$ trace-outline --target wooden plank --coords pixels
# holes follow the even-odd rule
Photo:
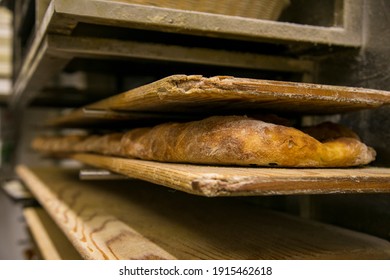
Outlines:
[[[10,100],[10,106],[13,108],[22,108],[29,103],[42,88],[53,78],[60,73],[65,66],[73,57],[68,55],[58,55],[50,52],[46,39],[44,38],[38,50],[29,52],[20,72],[15,82],[14,88]]]
[[[296,169],[274,168],[261,168],[223,167],[182,164],[166,163],[111,157],[89,154],[76,154],[71,157],[91,166],[110,170],[133,178],[140,179],[189,193],[204,196],[250,196],[300,194],[358,193],[369,193],[390,192],[390,168],[377,168],[373,167],[336,169]]]
[[[53,23],[54,11],[54,3],[52,0],[47,8],[39,26],[36,26],[32,42],[23,61],[22,67],[15,78],[15,85],[9,103],[12,108],[21,108],[30,102],[44,85],[44,83],[59,73],[72,57],[56,56],[48,52],[47,33],[49,24],[53,29],[56,25]],[[57,29],[63,30],[62,34],[70,34],[65,31],[71,29],[76,25],[66,20],[57,19],[57,22],[61,23],[61,26]]]
[[[119,40],[102,38],[84,37],[79,36],[73,37],[58,35],[48,35],[48,43],[51,51],[64,55],[68,54],[74,57],[102,59],[103,58],[113,59],[117,58],[126,59],[137,59],[187,63],[217,66],[221,66],[272,71],[281,71],[295,73],[312,73],[314,69],[314,64],[312,61],[272,55],[263,55],[256,53],[233,51],[218,49],[172,45],[128,40]]]
[[[36,28],[33,41],[24,61],[22,70],[18,73],[15,91],[10,100],[12,107],[21,107],[34,97],[41,88],[43,83],[38,86],[35,81],[39,81],[30,70],[39,71],[40,78],[44,78],[48,75],[53,76],[59,73],[69,59],[63,57],[66,51],[52,54],[51,59],[57,63],[51,64],[52,69],[37,67],[37,65],[45,65],[49,67],[50,62],[43,60],[42,51],[45,38],[48,32],[70,35],[79,22],[108,25],[113,25],[118,27],[137,28],[215,37],[238,39],[243,39],[251,41],[273,41],[285,43],[293,42],[349,46],[360,46],[361,42],[359,23],[361,2],[352,4],[351,0],[345,0],[343,14],[343,28],[337,27],[319,27],[267,21],[237,17],[169,9],[123,3],[112,1],[101,1],[91,0],[76,1],[52,0],[48,6],[45,13],[38,16],[42,19]],[[237,54],[231,60],[231,52],[227,57],[223,51],[210,53],[204,50],[191,50],[173,45],[165,49],[165,54],[170,53],[174,58],[199,63],[207,63],[206,55],[221,65],[236,64],[240,67],[254,65],[259,68],[283,68],[292,69],[296,66],[302,64],[290,59],[283,60],[248,54]],[[133,56],[152,59],[158,56],[160,45],[149,44],[145,50],[143,43],[133,46]],[[121,57],[125,55],[124,49],[110,52],[103,48],[103,54],[99,53],[99,48],[93,52],[93,56],[100,55]],[[77,50],[84,55],[91,54],[91,49],[84,50]],[[173,58],[169,56],[159,56],[160,59],[169,60]],[[118,41],[110,41],[109,47]],[[298,66],[298,69],[306,66]]]
[[[253,41],[284,43],[304,43],[324,45],[337,45],[347,47],[358,47],[362,44],[361,25],[362,2],[358,0],[345,0],[343,12],[343,27],[331,27],[313,26],[248,18],[163,8],[153,6],[139,5],[113,1],[79,0],[52,0],[55,13],[53,20],[55,28],[49,27],[49,32],[60,33],[58,26],[62,25],[68,34],[70,25],[56,23],[65,19],[73,22],[79,22],[149,30],[215,37]]]
[[[45,260],[78,260],[82,259],[79,253],[75,250],[73,246],[66,237],[63,233],[48,215],[42,208],[38,208],[28,207],[23,210],[23,214],[40,252],[42,256]]]
[[[162,0],[105,0],[107,1],[128,3],[129,4],[136,4],[183,10],[196,11],[206,13],[224,14],[227,15],[262,19],[273,20],[277,20],[281,11],[289,5],[289,1],[279,0],[270,2],[266,0],[248,1],[244,3],[240,3],[235,0],[227,0],[218,2],[206,0],[200,1],[184,0],[180,1]]]
[[[76,171],[53,168],[30,169],[19,165],[17,172],[37,198],[76,246],[87,258],[155,258],[156,250],[151,250],[136,241],[142,238],[147,239],[179,259],[390,259],[390,242],[370,236],[332,226],[260,209],[255,205],[231,198],[207,198],[192,196],[179,192],[170,192],[153,185],[138,181],[110,183],[104,182],[79,182]]]
[[[363,109],[375,108],[390,103],[390,92],[370,89],[301,83],[261,80],[229,77],[214,77],[208,78],[196,75],[189,76],[183,75],[173,75],[157,81],[128,91],[123,93],[86,106],[87,109],[100,110],[115,110],[137,112],[159,112],[204,113],[210,111],[217,111],[221,114],[248,113],[260,110],[265,110],[284,113],[290,112],[310,114],[333,113],[339,113]],[[91,118],[86,118],[82,108],[68,115],[49,122],[50,125],[65,125],[69,123],[82,123],[86,121],[90,122]]]
[[[233,51],[170,45],[131,41],[98,38],[75,37],[48,34],[42,38],[38,36],[34,39],[31,49],[29,51],[18,76],[15,86],[15,93],[12,98],[11,105],[16,106],[19,99],[27,104],[28,100],[33,99],[38,92],[45,86],[45,82],[59,74],[70,60],[74,58],[113,59],[135,59],[165,61],[231,67],[260,70],[290,72],[293,73],[312,73],[313,69],[313,63],[307,60],[301,60],[290,58]],[[40,28],[37,33],[43,33]]]
[[[48,8],[51,1],[52,0],[40,0],[35,2],[35,27],[38,28],[39,28]]]
[[[62,186],[71,186],[75,183],[79,186],[76,178],[69,177],[69,173],[65,172],[64,174],[60,171],[52,174],[54,181],[46,182],[42,181],[26,168],[19,167],[18,172],[38,200],[43,205],[65,234],[82,257],[86,259],[173,259],[173,257],[150,241],[145,238],[119,219],[96,206],[96,204],[90,208],[91,203],[95,203],[93,190],[85,196],[80,193],[83,190],[71,189],[67,190],[62,188]],[[77,205],[76,201],[81,194],[81,204]],[[101,205],[104,199],[97,202]],[[52,187],[56,188],[53,190],[49,189]],[[73,202],[67,200],[70,198]]]

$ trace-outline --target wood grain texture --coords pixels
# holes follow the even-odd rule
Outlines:
[[[138,40],[121,40],[110,38],[96,38],[87,34],[84,36],[69,36],[50,34],[47,36],[51,52],[56,52],[60,56],[64,54],[71,54],[75,57],[94,58],[99,59],[106,58],[126,60],[127,59],[139,59],[187,63],[214,66],[223,66],[235,68],[251,69],[286,72],[297,73],[310,73],[314,71],[314,63],[309,60],[292,58],[288,57],[271,55],[265,55],[254,52],[217,49],[209,47],[183,46],[175,44],[143,42]]]
[[[246,0],[239,2],[232,0],[219,1],[217,2],[208,0],[194,1],[188,1],[184,0],[180,1],[162,0],[114,0],[114,2],[121,2],[131,4],[147,5],[175,9],[195,11],[206,13],[213,13],[226,15],[273,20],[277,20],[283,9],[289,5],[289,1],[280,0],[276,1],[258,0],[253,1],[251,0]]]
[[[44,209],[35,207],[28,207],[23,210],[23,214],[36,243],[40,252],[40,253],[45,260],[77,260],[82,259],[79,253],[75,249],[63,233],[53,221]]]
[[[388,168],[378,168],[372,167],[336,169],[296,169],[274,168],[258,168],[226,167],[206,166],[183,164],[165,163],[103,156],[91,154],[76,154],[71,157],[94,167],[107,169],[133,178],[140,179],[193,194],[204,196],[240,196],[300,194],[358,193],[369,193],[390,192],[390,173]]]
[[[338,113],[378,107],[390,103],[390,93],[386,91],[358,88],[301,83],[261,80],[220,76],[208,78],[200,76],[173,75],[157,81],[134,89],[90,105],[86,106],[87,109],[113,111],[150,112],[203,113],[209,111],[218,110],[219,114],[231,114],[237,112],[250,112],[254,110],[268,110],[276,112],[292,112],[309,114]],[[83,109],[79,109],[67,116],[51,121],[49,125],[64,125],[68,121],[81,123],[90,119],[85,117]]]
[[[67,170],[52,168],[38,168],[30,169],[19,165],[17,172],[77,248],[87,258],[155,258],[169,255],[161,253],[161,248],[179,259],[390,259],[390,246],[389,242],[370,236],[335,227],[274,212],[263,210],[254,205],[232,198],[208,198],[193,196],[180,192],[172,192],[141,181],[108,183],[104,182],[79,181],[75,170]],[[156,249],[150,250],[153,243]]]
[[[333,27],[315,26],[265,20],[188,11],[163,8],[152,6],[128,4],[123,1],[67,0],[53,0],[53,5],[55,13],[49,28],[49,32],[70,34],[75,25],[81,22],[103,25],[109,25],[118,27],[133,28],[195,35],[264,42],[273,42],[285,44],[293,43],[323,45],[331,46],[358,47],[362,45],[361,27],[362,9],[362,0],[344,0],[342,12],[343,21],[341,26]]]
[[[59,170],[52,172],[54,170],[44,170],[43,173],[47,173],[52,180],[48,182],[42,181],[26,168],[19,167],[18,172],[33,193],[39,201],[46,209],[62,230],[82,257],[86,259],[173,259],[172,255],[169,254],[142,236],[133,229],[119,219],[106,212],[101,206],[104,205],[115,208],[115,204],[105,203],[106,196],[100,197],[92,192],[83,195],[82,184],[78,184],[76,178],[69,177],[69,173],[62,174]]]

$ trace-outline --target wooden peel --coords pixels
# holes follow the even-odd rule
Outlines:
[[[250,196],[300,194],[358,193],[364,192],[369,193],[390,192],[390,173],[387,168],[376,168],[372,167],[347,169],[300,169],[266,168],[222,167],[184,164],[165,163],[112,157],[90,154],[74,154],[72,158],[95,167],[107,169],[133,178],[140,179],[193,194],[204,196]]]
[[[173,75],[157,81],[128,91],[92,104],[74,111],[68,115],[50,121],[47,125],[56,126],[62,126],[89,123],[93,122],[92,118],[85,115],[85,109],[106,112],[106,118],[115,120],[108,114],[113,111],[129,112],[127,120],[155,119],[161,117],[167,118],[167,113],[183,114],[183,117],[194,114],[203,114],[217,110],[219,114],[247,113],[262,110],[287,113],[314,114],[327,114],[340,113],[378,107],[390,103],[390,92],[370,89],[301,83],[274,81],[240,78],[219,76],[208,78],[197,75],[188,76],[184,75]],[[102,113],[96,121],[100,122],[105,117]]]
[[[108,183],[104,182],[79,181],[75,170],[66,170],[58,168],[39,168],[30,169],[20,165],[16,171],[84,258],[93,259],[155,259],[159,258],[196,259],[381,259],[390,259],[390,247],[389,242],[378,238],[344,229],[271,211],[260,209],[255,205],[231,198],[207,198],[188,195],[184,193],[167,191],[157,186],[140,181]]]

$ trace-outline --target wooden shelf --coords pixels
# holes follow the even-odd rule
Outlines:
[[[204,196],[250,196],[300,194],[358,193],[390,193],[390,175],[389,168],[378,168],[372,167],[336,169],[301,169],[267,168],[222,167],[167,163],[110,157],[90,154],[74,154],[73,158],[91,166],[105,169],[134,178],[143,180],[193,194]]]
[[[293,43],[314,45],[348,47],[361,47],[361,1],[344,0],[342,10],[338,11],[342,16],[341,24],[332,27],[314,26],[215,14],[163,8],[125,3],[120,1],[82,0],[53,0],[38,8],[39,14],[32,42],[23,61],[23,65],[16,78],[14,92],[10,99],[11,107],[22,107],[30,102],[39,91],[52,79],[74,58],[139,59],[177,62],[267,70],[271,71],[298,72],[310,75],[313,70],[313,63],[303,59],[297,59],[273,55],[263,55],[258,51],[237,51],[229,50],[229,44],[224,44],[223,49],[213,49],[211,45],[205,47],[183,46],[171,44],[143,42],[135,40],[124,41],[96,36],[100,38],[90,38],[87,33],[82,36],[74,34],[80,24],[90,24],[101,27],[109,26],[113,28],[151,31],[174,34],[185,34],[199,38],[215,38],[253,42],[264,42],[288,45]],[[47,10],[43,14],[47,4]]]
[[[47,83],[57,76],[72,60],[77,58],[98,59],[150,61],[189,63],[199,65],[218,66],[260,70],[310,74],[313,70],[313,63],[307,60],[245,52],[182,46],[143,42],[127,40],[127,41],[113,39],[63,36],[50,34],[40,38],[36,36],[15,82],[14,93],[11,99],[11,104],[15,106],[26,104],[35,97],[37,93],[45,87]]]
[[[128,91],[86,106],[62,117],[49,121],[48,126],[81,126],[94,123],[101,123],[102,119],[119,120],[117,119],[133,120],[167,118],[168,113],[180,113],[185,115],[204,114],[209,111],[218,111],[218,114],[248,114],[262,110],[285,113],[316,114],[333,114],[372,108],[390,104],[390,92],[370,89],[311,84],[228,77],[214,77],[208,78],[196,75],[189,76],[183,75],[173,75],[157,81]],[[94,116],[86,114],[86,110],[101,113]],[[120,117],[113,116],[116,110],[121,112]],[[129,112],[128,116],[122,112]]]
[[[259,208],[231,196],[256,196],[345,193],[389,193],[390,168],[302,169],[216,167],[154,162],[86,154],[73,154],[72,158],[89,165],[110,170],[138,180],[98,181],[79,181],[78,171],[55,168],[28,168],[20,165],[16,171],[53,220],[40,210],[26,208],[25,217],[43,254],[46,259],[151,259],[390,259],[390,242],[372,236]],[[304,51],[316,46],[322,49],[330,46],[336,49],[357,49],[363,45],[362,26],[363,0],[338,0],[336,6],[343,7],[334,27],[314,26],[130,4],[125,1],[91,0],[45,0],[38,10],[36,25],[17,74],[12,94],[9,99],[12,109],[19,109],[30,102],[54,78],[68,67],[72,61],[111,61],[171,62],[188,65],[203,65],[274,72],[300,74],[306,82],[314,71],[316,62],[291,56],[287,50],[299,49]],[[390,94],[384,91],[354,88],[216,77],[212,78],[179,75],[170,77],[87,106],[48,124],[53,127],[63,127],[122,119],[134,122],[175,115],[179,118],[215,110],[223,114],[244,113],[261,109],[298,114],[333,114],[375,108],[390,104]],[[120,39],[121,29],[152,34],[169,34],[178,38],[209,38],[198,45],[192,46],[175,42],[132,39]],[[283,46],[285,52],[264,53],[251,49],[248,53],[245,48],[211,47],[216,40],[263,46]],[[115,36],[100,36],[85,31],[95,27],[118,32]],[[87,111],[97,113],[92,119]],[[72,246],[77,252],[66,251]]]
[[[361,43],[361,35],[360,30],[362,1],[343,0],[342,18],[342,24],[336,27],[327,27],[296,24],[216,14],[202,13],[185,10],[179,10],[142,5],[130,4],[125,1],[68,0],[52,0],[43,20],[49,31],[54,33],[71,34],[78,24],[83,23],[149,30],[205,36],[254,41],[271,41],[281,43],[302,42],[306,43],[358,47]]]
[[[32,207],[28,207],[23,210],[23,214],[42,257],[46,260],[75,260],[82,259],[80,255],[59,228],[42,208]]]
[[[184,193],[167,191],[154,185],[139,181],[109,183],[104,182],[78,181],[78,171],[53,168],[37,168],[31,169],[19,165],[17,172],[83,257],[89,259],[390,259],[390,242],[367,235],[275,212],[260,209],[256,206],[233,198],[206,198],[188,195]]]

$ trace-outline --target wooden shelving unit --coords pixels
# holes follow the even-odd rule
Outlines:
[[[90,154],[76,154],[71,157],[93,167],[106,169],[133,178],[145,180],[160,185],[194,194],[205,196],[241,196],[301,194],[359,193],[390,193],[390,173],[388,168],[378,168],[372,167],[347,169],[295,169],[273,168],[250,168],[206,166],[179,164],[154,162],[132,159],[119,158]]]
[[[15,83],[13,95],[11,99],[11,105],[19,106],[32,100],[47,83],[55,77],[75,58],[102,59],[119,59],[123,60],[140,59],[148,61],[165,61],[200,64],[213,66],[236,67],[236,68],[291,72],[296,73],[311,73],[314,64],[307,60],[265,55],[254,53],[183,46],[143,42],[127,40],[126,41],[113,39],[80,37],[73,37],[50,34],[41,38],[35,37],[32,47],[29,51]]]
[[[85,126],[107,122],[112,125],[119,120],[129,123],[145,119],[164,117],[168,112],[176,114],[195,115],[210,110],[221,114],[249,112],[254,112],[268,109],[274,112],[323,113],[340,113],[378,107],[390,104],[390,92],[358,88],[321,85],[224,77],[207,78],[199,76],[174,75],[86,106],[59,118],[51,120],[48,125],[52,127]],[[221,196],[293,194],[309,194],[390,192],[390,173],[388,168],[318,169],[288,169],[221,167],[163,163],[111,157],[89,154],[75,154],[70,157],[89,165],[110,170],[134,178],[141,179],[194,194],[208,196]],[[85,113],[88,111],[97,111],[101,114],[94,117]],[[117,119],[119,113],[122,119]]]
[[[193,34],[204,36],[220,37],[234,39],[238,38],[253,41],[275,41],[284,43],[289,42],[310,43],[358,47],[361,43],[361,38],[359,30],[361,14],[361,1],[344,0],[341,11],[339,11],[341,20],[337,27],[319,27],[256,19],[196,12],[185,10],[177,10],[144,5],[131,4],[131,1],[93,1],[85,0],[79,1],[75,0],[69,1],[55,0],[50,2],[42,22],[49,31],[56,33],[69,34],[81,23],[88,23],[146,30],[160,30],[166,32]]]
[[[144,5],[131,4],[131,1],[115,1],[85,0],[79,1],[53,0],[43,1],[36,6],[36,21],[31,36],[31,42],[25,52],[23,64],[17,74],[13,94],[10,100],[11,106],[16,107],[26,105],[44,88],[46,83],[55,77],[75,58],[133,59],[165,61],[234,67],[238,68],[302,73],[309,76],[313,70],[313,64],[310,60],[290,58],[286,56],[263,54],[259,51],[248,51],[244,48],[240,51],[229,50],[229,41],[224,42],[222,48],[213,48],[214,40],[204,43],[202,47],[170,43],[170,39],[161,39],[166,43],[127,39],[118,40],[109,37],[116,30],[127,29],[157,32],[161,34],[170,34],[195,36],[195,41],[201,41],[205,38],[216,38],[226,40],[239,40],[243,42],[263,42],[287,46],[291,44],[341,47],[346,48],[355,48],[361,46],[361,1],[344,0],[335,9],[334,27],[315,26],[216,14],[170,9]],[[109,35],[101,34],[91,37],[91,30],[78,31],[86,25],[93,25],[92,30],[98,28],[113,28]],[[189,39],[183,38],[181,43]]]
[[[218,198],[213,199],[194,196],[179,192],[171,192],[141,181],[109,183],[103,182],[79,181],[77,170],[68,170],[55,168],[31,169],[20,165],[17,170],[18,174],[66,235],[82,256],[87,259],[386,259],[390,258],[390,245],[387,241],[363,234],[320,223],[270,211],[260,209],[254,205],[230,198]]]
[[[390,92],[370,89],[301,83],[239,78],[220,76],[207,78],[197,75],[174,75],[162,79],[94,103],[88,104],[61,117],[50,120],[45,124],[50,127],[60,127],[85,126],[123,120],[127,121],[128,126],[134,121],[159,119],[179,119],[211,115],[207,111],[217,112],[217,114],[256,114],[270,112],[280,113],[315,114],[335,114],[367,109],[371,109],[390,104]]]
[[[336,114],[376,108],[390,104],[389,94],[385,91],[309,84],[299,82],[312,82],[318,66],[317,53],[357,50],[363,46],[362,20],[364,0],[334,1],[334,18],[331,26],[317,26],[131,4],[127,1],[89,0],[46,0],[36,2],[36,17],[30,36],[24,39],[24,50],[16,54],[14,86],[9,103],[14,112],[19,112],[47,88],[54,79],[67,71],[83,71],[90,61],[96,62],[107,74],[118,66],[129,65],[130,71],[119,69],[125,74],[137,73],[139,65],[186,65],[262,73],[285,76],[298,83],[273,82],[264,80],[260,87],[248,81],[243,82],[239,98],[229,86],[230,77],[198,78],[204,86],[219,78],[227,83],[216,92],[202,94],[201,90],[182,90],[172,93],[184,75],[177,75],[80,108],[60,118],[45,122],[47,128],[57,129],[82,126],[97,129],[93,126],[107,121],[109,125],[119,120],[128,122],[129,126],[139,126],[143,121],[154,120],[164,121],[197,118],[210,112],[244,114],[248,111],[267,110],[291,114],[296,118],[309,114]],[[390,259],[390,245],[388,241],[368,235],[313,221],[262,209],[233,197],[219,197],[209,198],[201,196],[271,196],[347,193],[390,193],[390,173],[388,167],[371,167],[347,169],[293,169],[213,167],[152,162],[87,154],[73,154],[72,158],[90,166],[107,169],[137,180],[127,180],[110,182],[78,180],[78,171],[56,168],[33,168],[18,166],[17,173],[35,196],[81,257],[87,259]],[[27,209],[26,218],[42,252],[48,249],[46,258],[65,258],[55,244],[57,240],[64,239],[57,233],[51,234],[54,224],[46,227],[47,218],[43,212]],[[40,232],[53,241],[49,244],[39,243]],[[20,31],[30,23],[16,21],[14,27]],[[68,89],[58,88],[60,94]]]

